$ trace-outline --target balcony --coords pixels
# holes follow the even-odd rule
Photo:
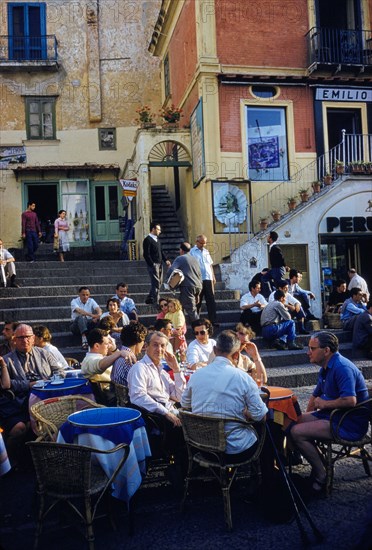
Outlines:
[[[359,72],[372,71],[372,30],[357,30],[330,28],[313,27],[307,34],[308,50],[309,57],[308,64],[308,69],[309,73],[319,70],[330,70],[335,73],[350,70]]]
[[[22,36],[2,35],[0,38],[0,72],[15,72],[20,70],[35,71],[57,71],[59,67],[58,60],[58,56],[57,41],[55,35],[33,36]]]

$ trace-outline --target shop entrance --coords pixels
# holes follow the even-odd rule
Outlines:
[[[339,278],[344,279],[349,282],[347,271],[349,267],[354,267],[361,276],[366,280],[370,290],[372,286],[372,258],[371,254],[372,240],[372,235],[370,236],[351,237],[343,236],[335,237],[325,236],[321,236],[320,255],[325,297],[332,291],[332,281],[334,282]]]
[[[53,243],[54,225],[54,221],[58,216],[58,212],[57,183],[40,184],[26,183],[25,186],[25,200],[24,211],[27,207],[27,203],[30,201],[35,202],[36,206],[36,210],[42,229],[42,241],[48,243]]]

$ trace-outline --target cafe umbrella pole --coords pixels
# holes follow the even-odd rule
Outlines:
[[[281,459],[273,438],[268,422],[266,422],[266,431],[272,445],[274,452],[277,464],[284,480],[291,498],[295,514],[295,518],[300,531],[302,540],[305,545],[308,545],[310,542],[309,538],[302,523],[298,504],[302,508],[318,542],[322,541],[324,537],[320,530],[318,529],[313,520],[308,509],[291,478],[288,474]]]

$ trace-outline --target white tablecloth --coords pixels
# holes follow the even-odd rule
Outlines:
[[[145,458],[151,456],[151,452],[146,431],[144,427],[139,427],[134,432],[133,439],[130,445],[130,452],[128,458],[123,467],[117,476],[113,488],[113,496],[128,503],[131,498],[141,485],[142,479],[142,475],[146,474]],[[102,450],[109,450],[116,446],[113,442],[100,436],[89,433],[84,433],[74,437],[74,444],[90,446]],[[99,454],[95,455],[99,463],[105,472],[107,476],[111,475],[122,455],[123,451],[119,451],[110,455],[105,455]],[[64,443],[65,442],[60,432],[57,438],[57,442]]]

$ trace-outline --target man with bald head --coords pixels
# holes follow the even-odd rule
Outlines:
[[[214,293],[214,288],[216,281],[213,269],[213,261],[209,251],[206,249],[207,237],[202,234],[196,237],[196,245],[191,249],[190,254],[198,260],[202,277],[202,291],[200,295],[200,299],[198,305],[198,315],[199,315],[203,298],[205,297],[209,321],[215,326],[219,326],[216,321],[216,305]]]
[[[26,324],[19,324],[14,332],[15,349],[4,356],[4,362],[1,368],[1,389],[11,390],[16,398],[11,400],[5,396],[0,396],[0,423],[5,432],[7,439],[7,448],[11,461],[17,452],[27,432],[29,420],[28,401],[30,390],[38,380],[47,379],[53,374],[64,375],[64,368],[58,364],[54,356],[42,348],[34,347],[34,335],[32,327]],[[7,372],[3,373],[4,368]]]

